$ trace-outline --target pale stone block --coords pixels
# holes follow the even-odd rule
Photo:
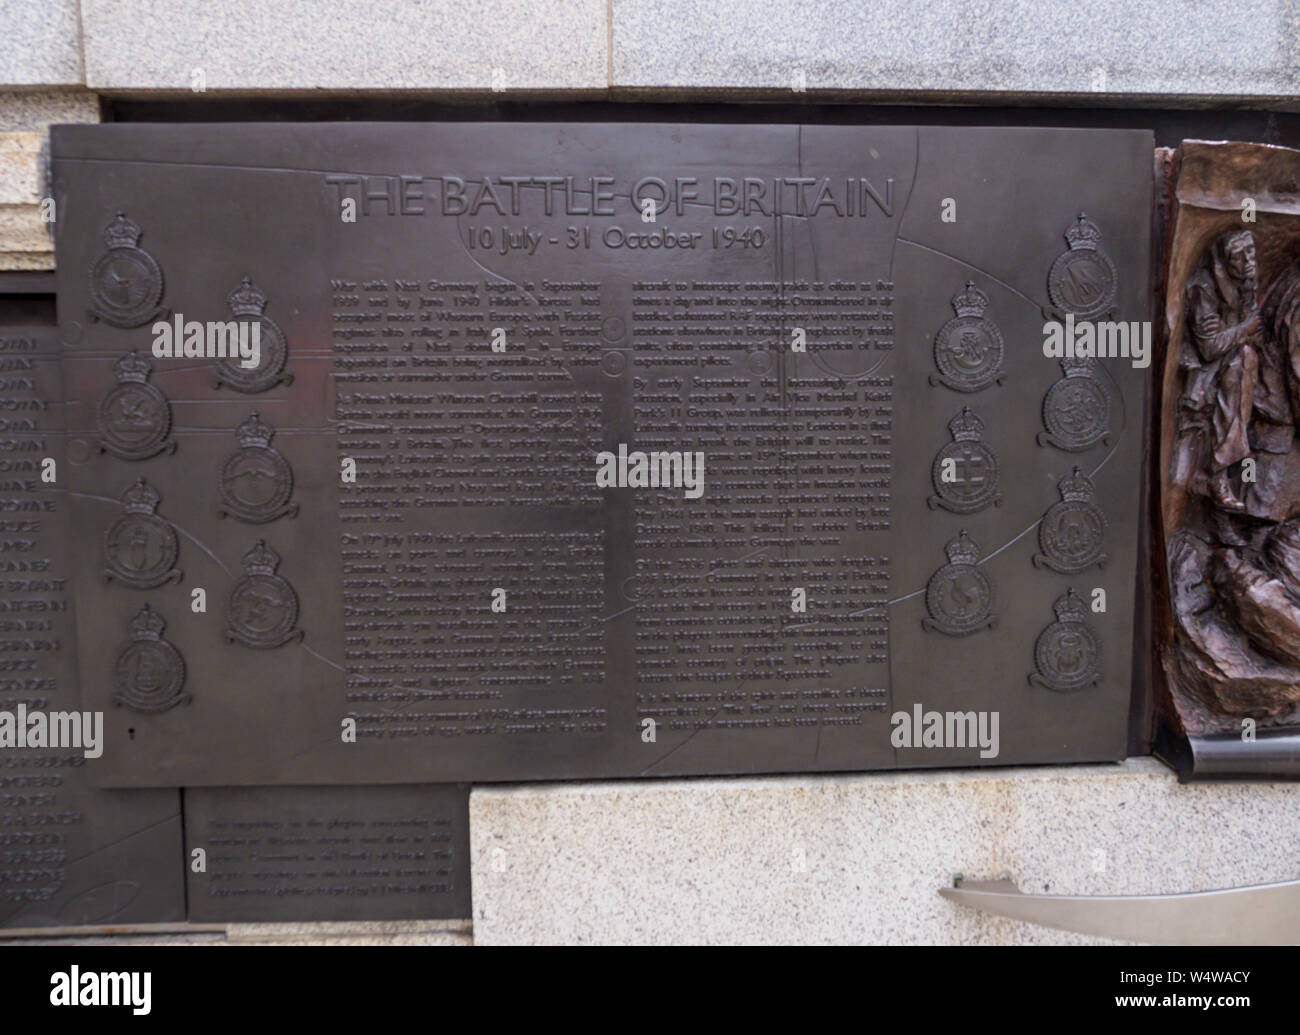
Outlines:
[[[476,787],[470,805],[476,943],[836,943],[1083,944],[1097,939],[999,918],[950,903],[937,893],[959,874],[974,880],[1012,877],[1025,893],[1100,894],[1175,893],[1300,878],[1300,788],[1289,784],[1179,785],[1171,772],[1150,758],[1117,765],[796,777]]]
[[[50,225],[42,220],[40,207],[36,205],[20,205],[0,204],[0,252],[33,253],[53,252],[54,243],[50,230]]]
[[[532,0],[466,6],[445,0],[413,4],[403,0],[335,0],[322,6],[275,0],[255,4],[215,3],[208,0],[82,0],[87,85],[99,90],[192,91],[199,70],[206,91],[366,90],[556,90],[605,88],[608,58],[605,0]]]
[[[0,91],[0,132],[27,131],[38,131],[47,139],[49,125],[64,123],[96,123],[101,120],[98,95],[82,89],[34,91]]]
[[[911,0],[819,0],[810,4],[783,0],[612,0],[612,83],[613,87],[751,89],[794,91],[797,76],[806,89],[925,94],[938,98],[954,94],[1003,91],[1033,99],[1072,95],[1228,98],[1292,98],[1300,91],[1300,7],[1290,0],[1150,0],[1140,3],[1086,0],[1058,3],[1041,0],[982,0],[915,3]]]
[[[44,184],[46,164],[42,155],[43,138],[39,132],[30,131],[0,133],[0,205],[38,205],[45,194]]]
[[[0,24],[5,29],[0,36],[0,86],[45,86],[78,85],[84,82],[81,54],[81,43],[77,0],[0,0]]]

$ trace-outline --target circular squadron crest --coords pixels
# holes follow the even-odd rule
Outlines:
[[[1048,275],[1048,295],[1058,313],[1069,313],[1085,320],[1104,314],[1112,308],[1116,294],[1117,274],[1114,264],[1100,248],[1101,230],[1082,213],[1065,233],[1069,248],[1053,262]]]
[[[148,382],[152,369],[150,362],[133,351],[118,359],[114,365],[118,383],[101,401],[97,410],[97,419],[101,448],[122,459],[139,460],[151,457],[163,451],[173,452],[177,446],[170,437],[172,418],[170,404],[161,391]]]
[[[92,320],[99,320],[120,328],[136,327],[148,322],[161,313],[159,306],[164,288],[162,271],[152,255],[137,246],[143,231],[120,210],[102,233],[107,250],[92,266],[89,279],[91,307],[89,315]]]
[[[1039,543],[1042,552],[1033,556],[1035,566],[1045,566],[1061,573],[1076,574],[1096,565],[1103,567],[1107,558],[1102,548],[1107,524],[1106,519],[1094,500],[1094,483],[1075,466],[1071,474],[1057,484],[1062,499],[1051,506],[1045,514],[1039,526]]]
[[[227,638],[253,648],[269,649],[303,637],[303,632],[296,628],[299,604],[291,584],[275,573],[281,558],[260,539],[243,557],[245,573],[236,583],[229,597]]]
[[[1096,361],[1089,357],[1063,357],[1060,361],[1065,375],[1052,385],[1044,396],[1042,418],[1046,430],[1037,435],[1039,445],[1050,444],[1066,451],[1077,452],[1088,449],[1100,442],[1109,445],[1110,395],[1097,376]]]
[[[1100,682],[1101,643],[1086,621],[1087,607],[1072,587],[1054,605],[1056,621],[1044,629],[1037,638],[1034,650],[1036,671],[1028,677],[1031,684],[1058,692],[1073,692]]]
[[[290,502],[293,486],[293,473],[288,461],[270,443],[275,433],[273,428],[254,411],[248,418],[237,426],[235,434],[240,447],[223,465],[220,483],[221,507],[217,510],[220,516],[233,516],[248,523],[265,523],[286,515],[296,517],[299,505]]]
[[[155,513],[162,497],[141,477],[124,492],[121,498],[124,511],[106,531],[104,539],[105,568],[103,574],[106,581],[117,581],[132,588],[147,589],[178,580],[183,576],[174,566],[178,553],[177,535],[171,524]]]
[[[278,325],[264,313],[268,298],[245,276],[240,286],[228,295],[228,304],[240,327],[240,337],[256,338],[258,362],[253,367],[245,367],[239,354],[215,360],[214,387],[226,386],[241,392],[258,393],[279,385],[292,383],[292,375],[284,372],[288,350],[286,337]]]
[[[930,384],[942,384],[957,391],[976,392],[994,383],[1003,383],[1002,365],[1005,349],[1004,340],[998,328],[983,315],[989,303],[988,296],[977,288],[973,280],[968,280],[964,290],[953,296],[952,303],[956,316],[943,325],[936,336],[934,344],[934,357],[939,373],[930,375]]]
[[[130,639],[118,654],[113,670],[114,702],[142,712],[161,712],[191,698],[182,692],[186,676],[185,662],[174,646],[162,638],[165,621],[146,603],[129,622]]]
[[[963,636],[996,624],[996,616],[991,613],[993,593],[990,579],[976,566],[980,555],[980,546],[963,530],[944,547],[949,563],[936,570],[927,584],[925,602],[929,615],[921,621],[926,631],[936,631],[952,636]]]
[[[948,425],[953,441],[940,449],[932,465],[932,483],[936,494],[928,499],[929,508],[941,507],[956,512],[974,512],[993,504],[1001,505],[1001,496],[998,491],[998,462],[992,451],[981,439],[985,423],[968,407],[963,407],[961,411]]]

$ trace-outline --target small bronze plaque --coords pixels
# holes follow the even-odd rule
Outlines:
[[[434,919],[471,917],[467,788],[452,785],[430,786],[219,788],[185,791],[186,845],[192,856],[188,881],[190,920],[198,922]],[[196,848],[204,853],[195,863]]]

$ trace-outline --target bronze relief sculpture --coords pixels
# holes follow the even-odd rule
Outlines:
[[[1162,660],[1174,717],[1187,735],[1233,737],[1249,749],[1255,728],[1300,725],[1300,445],[1295,424],[1300,402],[1300,211],[1284,197],[1300,173],[1300,152],[1260,145],[1185,143],[1180,151],[1165,300],[1168,350],[1165,365],[1162,465],[1162,512],[1167,572],[1167,631]]]

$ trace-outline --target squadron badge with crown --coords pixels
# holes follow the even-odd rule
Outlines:
[[[172,421],[170,403],[160,390],[148,382],[152,369],[150,362],[133,351],[121,357],[114,365],[118,383],[101,401],[96,412],[101,449],[125,460],[143,460],[164,451],[173,452],[177,446],[170,436]]]
[[[268,300],[266,295],[245,276],[240,286],[229,294],[228,305],[237,320],[254,320],[259,328],[260,355],[258,364],[251,368],[244,367],[238,355],[215,360],[214,387],[226,386],[238,391],[249,393],[260,393],[281,384],[292,384],[293,375],[284,372],[287,356],[287,340],[282,330],[264,311]]]
[[[930,616],[921,620],[927,631],[936,631],[952,636],[962,636],[996,625],[996,616],[991,612],[993,592],[990,580],[976,565],[980,556],[980,548],[964,529],[944,547],[949,563],[936,570],[927,584],[925,603]]]
[[[279,555],[261,539],[243,557],[245,573],[236,583],[229,597],[227,639],[253,648],[270,649],[303,637],[303,631],[296,628],[299,607],[296,593],[290,584],[275,572],[281,560]]]
[[[1030,684],[1058,692],[1073,692],[1100,682],[1101,643],[1087,623],[1087,607],[1072,587],[1052,605],[1057,619],[1041,632],[1035,643],[1034,656],[1037,671],[1028,676]]]
[[[1069,248],[1055,260],[1048,273],[1048,295],[1056,311],[1053,315],[1073,314],[1076,318],[1088,320],[1111,311],[1116,296],[1117,274],[1114,264],[1100,247],[1102,233],[1098,226],[1081,213],[1076,222],[1065,233]]]
[[[989,297],[976,287],[974,280],[968,280],[964,290],[953,296],[952,303],[956,316],[943,325],[936,336],[934,344],[934,357],[939,373],[929,375],[931,385],[941,384],[961,392],[974,392],[1005,380],[1002,368],[1005,345],[1000,330],[983,315],[989,303]]]
[[[166,622],[146,603],[129,622],[130,640],[119,652],[113,670],[114,702],[142,712],[163,712],[191,698],[181,692],[185,682],[186,672],[184,661],[174,646],[161,637]]]
[[[985,423],[968,407],[964,407],[948,425],[953,441],[940,449],[932,464],[932,482],[936,494],[928,499],[929,508],[942,507],[951,511],[964,513],[978,511],[992,504],[1001,504],[1001,496],[998,491],[999,470],[997,460],[990,448],[981,439]]]
[[[1109,393],[1099,378],[1096,360],[1089,357],[1066,357],[1059,359],[1065,375],[1053,384],[1044,395],[1042,414],[1045,431],[1038,433],[1037,440],[1040,446],[1048,444],[1070,452],[1080,452],[1088,449],[1100,442],[1109,446],[1110,402]]]
[[[1104,566],[1107,557],[1102,548],[1107,522],[1102,512],[1094,501],[1095,489],[1093,482],[1075,466],[1071,475],[1061,479],[1057,486],[1062,499],[1048,509],[1039,526],[1039,544],[1042,552],[1034,556],[1033,563],[1066,574],[1075,574],[1094,566]]]
[[[164,288],[162,271],[154,257],[137,246],[143,234],[140,226],[126,217],[123,211],[118,210],[115,217],[102,232],[107,251],[92,266],[90,274],[90,318],[121,328],[137,327],[150,321],[163,312],[159,307]]]
[[[296,517],[299,505],[290,502],[293,486],[293,474],[290,465],[281,453],[269,444],[276,431],[254,411],[235,431],[240,447],[223,465],[220,483],[221,507],[217,510],[220,516],[232,516],[249,523],[267,523],[285,515]]]
[[[132,588],[147,589],[178,580],[183,576],[174,566],[178,553],[177,535],[172,525],[155,513],[162,497],[141,477],[122,494],[123,513],[107,530],[104,541],[105,569],[103,574],[106,581],[117,581]]]

